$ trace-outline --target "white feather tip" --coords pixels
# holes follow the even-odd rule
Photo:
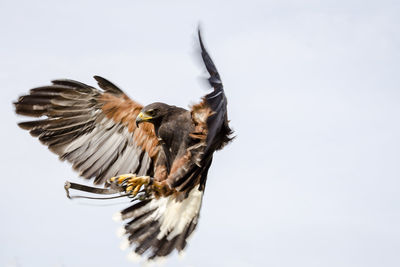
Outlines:
[[[120,245],[120,249],[122,250],[126,250],[130,245],[130,243],[128,239],[126,239],[122,241]]]
[[[180,251],[178,254],[179,259],[181,260],[185,258],[186,254],[184,251]]]
[[[134,252],[130,252],[127,256],[127,259],[132,262],[135,263],[139,263],[141,261],[142,257],[138,254]]]
[[[111,218],[115,221],[122,221],[122,216],[120,212],[118,212],[116,213],[112,216],[113,217]]]
[[[123,237],[126,233],[126,231],[124,227],[119,227],[121,228],[118,228],[116,233],[118,237]]]

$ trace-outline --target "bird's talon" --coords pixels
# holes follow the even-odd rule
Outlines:
[[[135,196],[137,195],[141,187],[141,185],[137,186],[135,186],[137,187],[133,190],[132,195]]]
[[[120,175],[115,177],[111,177],[109,180],[110,183],[114,183],[115,182],[119,185],[123,184],[127,179],[135,178],[137,176],[134,174],[122,174],[124,175]]]
[[[128,192],[132,191],[133,190],[133,186],[128,186],[125,191]]]
[[[137,176],[134,174],[126,174],[122,175],[118,175],[120,176],[110,178],[109,181],[112,183],[117,183],[117,185],[121,186],[126,190],[123,190],[127,193],[133,195],[131,196],[136,196],[139,192],[142,187],[142,186],[147,185],[150,183],[150,177],[148,176]]]

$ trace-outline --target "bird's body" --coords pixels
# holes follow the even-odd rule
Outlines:
[[[220,149],[231,140],[231,130],[228,125],[226,99],[218,72],[204,47],[199,33],[202,56],[210,76],[209,81],[214,90],[203,98],[202,102],[193,106],[188,110],[158,102],[143,106],[132,100],[118,87],[101,77],[95,76],[101,90],[79,82],[70,80],[55,80],[52,85],[32,89],[29,95],[22,96],[15,104],[17,114],[44,118],[20,123],[21,128],[28,130],[52,151],[59,155],[60,159],[69,161],[82,177],[94,180],[95,185],[104,185],[112,189],[94,189],[90,192],[110,192],[116,188],[121,190],[130,198],[142,193],[141,198],[135,198],[133,204],[119,213],[116,218],[126,221],[122,233],[127,239],[122,247],[134,247],[134,253],[151,259],[168,255],[175,249],[181,251],[185,248],[187,238],[191,235],[197,224],[208,171],[215,151]]]
[[[193,122],[191,118],[190,112],[185,109],[172,106],[168,108],[170,108],[170,115],[165,116],[158,126],[155,122],[154,124],[155,130],[156,135],[162,143],[163,147],[163,153],[168,155],[168,163],[171,167],[173,160],[178,156],[182,156],[185,152],[186,148],[190,145],[191,140],[189,134],[194,130],[194,126]]]

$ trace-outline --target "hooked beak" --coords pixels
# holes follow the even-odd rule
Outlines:
[[[149,120],[153,118],[152,117],[147,115],[146,113],[140,112],[136,118],[136,126],[137,128],[140,123],[141,123]]]

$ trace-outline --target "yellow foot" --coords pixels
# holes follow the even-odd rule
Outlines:
[[[150,182],[150,177],[148,176],[137,176],[134,174],[125,174],[110,178],[109,182],[114,183],[115,183],[125,188],[126,193],[129,193],[135,196],[137,195],[143,185],[148,185]]]

